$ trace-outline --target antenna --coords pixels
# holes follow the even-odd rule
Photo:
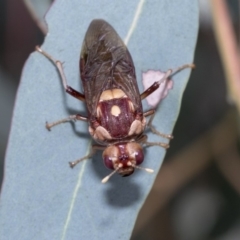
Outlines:
[[[111,177],[121,168],[123,167],[123,164],[120,163],[117,168],[108,175],[107,176],[103,178],[101,182],[104,183],[106,183],[110,178]],[[133,164],[129,161],[127,165],[137,169],[143,170],[149,173],[153,173],[154,171],[153,169],[141,167]]]
[[[148,173],[152,173],[155,171],[153,169],[141,167],[134,164],[129,161],[128,160],[128,164],[127,162],[128,166],[131,166],[137,169],[144,170],[148,172]]]
[[[155,171],[153,169],[141,167],[139,166],[133,165],[131,166],[137,169],[144,170],[149,173],[153,173]]]
[[[121,165],[120,163],[117,168],[112,172],[110,174],[103,178],[101,182],[104,183],[106,183],[109,179],[109,178],[115,174],[119,169],[123,167],[122,163]]]

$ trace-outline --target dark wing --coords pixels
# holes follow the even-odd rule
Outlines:
[[[96,109],[101,93],[105,90],[115,88],[121,88],[134,104],[135,108],[138,112],[142,112],[142,106],[138,87],[135,74],[135,68],[130,54],[127,48],[119,36],[113,28],[113,27],[103,20],[93,20],[90,25],[86,33],[82,48],[80,62],[80,68],[86,102],[89,113],[92,117],[96,115]]]

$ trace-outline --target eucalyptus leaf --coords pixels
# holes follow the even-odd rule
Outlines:
[[[133,175],[123,178],[116,174],[104,185],[100,180],[111,172],[102,164],[101,152],[95,154],[93,158],[82,162],[73,169],[68,168],[68,161],[72,161],[82,157],[89,151],[91,144],[87,123],[81,121],[62,124],[53,128],[51,132],[45,130],[45,121],[51,122],[76,113],[86,114],[84,103],[78,101],[64,92],[57,70],[51,62],[38,52],[34,52],[28,59],[24,67],[15,105],[9,142],[5,162],[4,179],[1,198],[0,221],[0,233],[1,239],[42,239],[92,239],[129,239],[138,213],[148,194],[164,158],[165,150],[156,146],[145,149],[145,160],[142,166],[154,169],[154,173],[150,174],[137,169]],[[49,30],[42,48],[56,59],[64,62],[64,70],[70,86],[80,90],[79,61],[81,45],[89,23],[94,19],[104,19],[111,24],[122,38],[126,41],[135,65],[140,91],[144,91],[140,76],[149,69],[165,71],[170,68],[175,68],[186,63],[192,63],[198,30],[198,1],[183,0],[179,1],[170,0],[120,1],[93,1],[75,0],[69,1],[55,0],[46,17]],[[187,69],[173,76],[174,86],[166,98],[161,102],[153,123],[160,132],[171,133],[178,116],[182,95],[191,72]],[[167,141],[147,131],[150,141]],[[147,102],[143,101],[144,111],[149,109]]]

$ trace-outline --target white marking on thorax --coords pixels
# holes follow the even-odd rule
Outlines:
[[[114,116],[118,117],[121,112],[120,108],[118,107],[120,106],[114,105],[113,105],[111,109],[111,114]]]

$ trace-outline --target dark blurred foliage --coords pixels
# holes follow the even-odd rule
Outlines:
[[[41,43],[44,37],[40,30],[39,30],[29,14],[23,2],[24,1],[17,1],[11,0],[5,1],[1,0],[1,13],[0,18],[1,34],[0,40],[1,44],[0,53],[0,63],[2,67],[10,76],[19,81],[22,69],[25,61],[30,53],[34,51],[35,45]]]
[[[3,162],[7,141],[7,136],[10,129],[11,119],[15,96],[20,79],[23,66],[30,53],[34,51],[37,44],[42,44],[44,37],[40,30],[37,27],[35,23],[30,16],[23,2],[24,1],[7,0],[1,0],[0,3],[0,75],[0,88],[2,96],[0,96],[1,116],[0,136],[1,140],[0,153],[0,162],[3,167]],[[0,180],[2,178],[2,168],[1,166]]]
[[[196,68],[192,72],[191,76],[183,96],[182,105],[178,120],[174,130],[174,136],[181,136],[181,141],[176,137],[171,143],[171,149],[167,153],[169,157],[174,154],[191,141],[196,138],[205,131],[212,127],[215,123],[221,119],[229,107],[226,100],[227,93],[226,92],[226,85],[224,75],[219,56],[212,29],[200,29],[195,53],[194,63],[196,64]]]
[[[240,200],[239,195],[233,187],[223,175],[214,161],[210,161],[208,167],[198,174],[179,190],[170,201],[167,205],[159,209],[143,228],[133,233],[132,240],[142,240],[149,239],[154,240],[167,239],[171,240],[218,239],[231,240],[240,239],[240,231],[235,230],[240,228]],[[181,109],[173,134],[174,138],[171,142],[171,147],[168,151],[162,168],[184,148],[186,148],[201,135],[205,134],[215,126],[227,113],[232,107],[227,100],[227,92],[226,81],[214,34],[210,21],[207,25],[200,25],[199,35],[195,52],[195,57],[194,61],[196,68],[192,73],[185,91],[183,97]],[[238,1],[227,1],[236,32],[236,37],[239,37],[239,12]],[[192,214],[185,214],[179,208],[186,206],[192,209]],[[209,215],[201,216],[202,208],[210,209]],[[190,206],[196,204],[195,208],[199,207],[197,201],[202,198],[201,208],[193,210]],[[191,233],[193,225],[198,221],[201,225],[196,227],[195,234]],[[147,208],[151,208],[151,203],[146,202],[146,212]],[[208,219],[213,217],[212,223],[210,220],[208,226],[203,227],[204,224],[208,225]],[[192,225],[185,226],[184,223],[192,222]],[[140,213],[139,218],[144,218],[144,215]],[[211,204],[213,205],[211,213]],[[204,199],[210,200],[205,202]],[[202,203],[206,203],[205,207]],[[161,169],[159,174],[161,175]]]

